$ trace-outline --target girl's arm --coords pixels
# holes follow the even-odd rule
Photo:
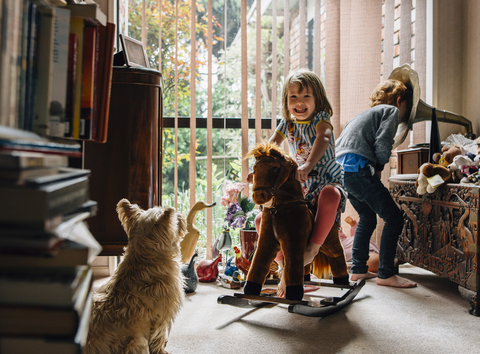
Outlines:
[[[275,132],[271,137],[269,140],[269,143],[275,143],[280,146],[283,141],[284,141],[284,137],[276,131]]]
[[[328,148],[330,141],[332,137],[332,128],[330,124],[326,122],[320,122],[316,127],[316,138],[309,156],[307,160],[303,165],[298,168],[296,176],[297,180],[303,183],[309,178],[308,175],[313,169],[318,162],[323,156]]]

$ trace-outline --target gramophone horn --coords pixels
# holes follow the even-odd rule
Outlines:
[[[468,134],[471,134],[473,132],[472,125],[471,121],[462,116],[448,111],[442,110],[436,108],[436,113],[437,121],[447,123],[451,123],[463,126],[466,128]],[[431,121],[432,117],[432,113],[433,107],[429,105],[420,99],[418,105],[414,119],[413,123],[416,123],[424,121]]]
[[[397,80],[402,82],[408,87],[412,89],[413,93],[413,98],[412,109],[408,121],[402,121],[399,125],[394,139],[395,141],[393,147],[394,149],[401,144],[407,138],[408,132],[412,127],[416,116],[417,108],[420,98],[420,90],[418,74],[409,64],[405,64],[401,66],[394,69],[388,78],[389,79]]]
[[[420,89],[418,75],[416,71],[411,68],[409,64],[405,64],[394,69],[388,79],[394,79],[402,82],[413,90],[413,100],[412,109],[408,121],[402,121],[399,125],[394,140],[395,140],[393,148],[395,148],[405,141],[409,130],[411,130],[414,123],[425,121],[431,121],[433,107],[429,105],[420,99]],[[457,124],[465,127],[468,134],[472,134],[473,132],[471,121],[460,115],[448,111],[436,109],[437,122],[441,122]]]

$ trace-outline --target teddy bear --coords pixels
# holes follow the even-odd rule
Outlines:
[[[418,170],[418,176],[415,185],[418,194],[422,195],[426,193],[433,193],[439,185],[444,183],[450,181],[452,177],[451,171],[446,167],[439,164],[425,163],[420,166]],[[438,181],[433,181],[429,182],[429,178],[436,176],[439,175]]]
[[[442,147],[442,153],[438,160],[438,161],[434,159],[435,162],[442,165],[446,166],[450,165],[455,157],[456,156],[461,155],[465,152],[463,150],[460,146],[453,144],[455,145],[446,145]]]

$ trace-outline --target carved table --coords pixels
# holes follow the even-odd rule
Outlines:
[[[425,269],[459,284],[458,289],[462,296],[470,301],[471,306],[470,315],[480,316],[478,294],[480,287],[480,274],[478,266],[479,256],[478,228],[479,208],[479,193],[480,187],[473,184],[448,184],[439,186],[434,193],[421,195],[417,194],[414,181],[396,181],[390,181],[389,189],[393,198],[400,206],[404,212],[404,227],[398,242],[401,250],[398,255],[400,262],[406,262]]]

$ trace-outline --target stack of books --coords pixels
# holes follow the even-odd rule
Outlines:
[[[89,170],[68,168],[68,156],[61,153],[2,149],[0,145],[0,353],[77,353],[82,351],[87,338],[92,302],[91,296],[92,274],[91,263],[100,252],[101,248],[89,231],[84,220],[96,214],[97,203],[89,199]]]

